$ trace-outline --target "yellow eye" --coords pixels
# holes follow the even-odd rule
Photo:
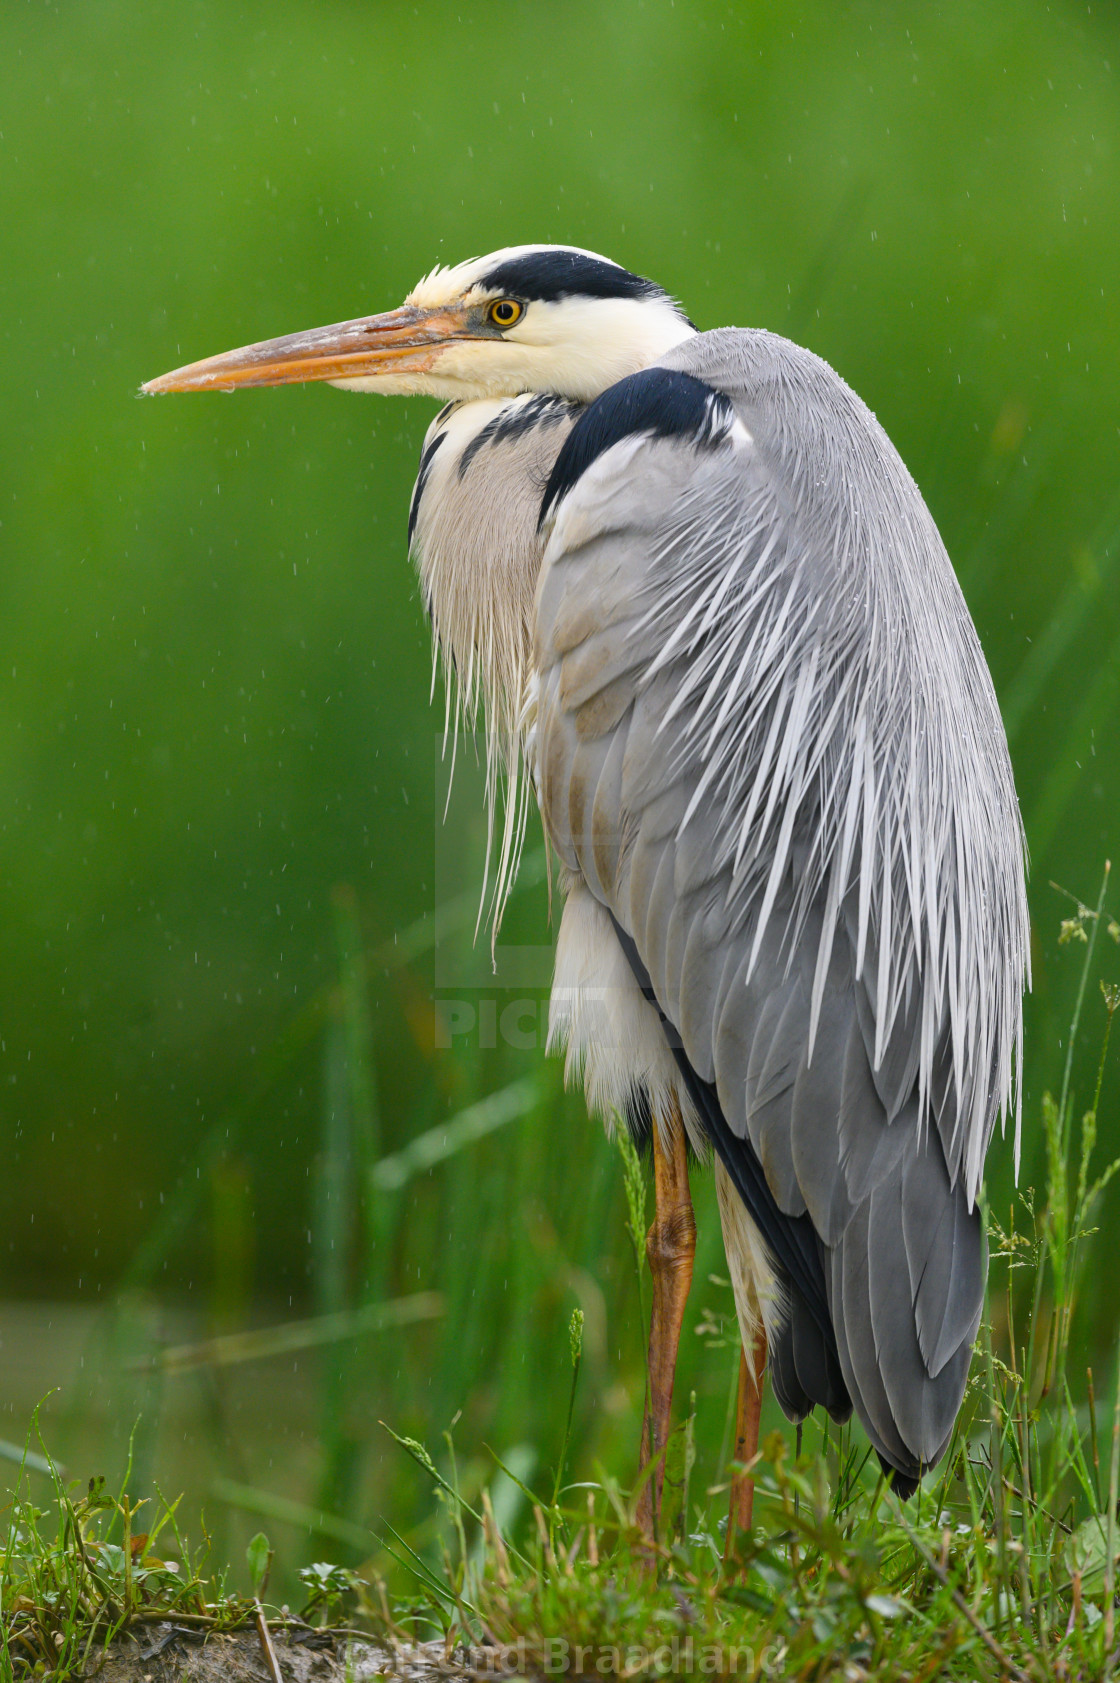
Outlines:
[[[488,311],[489,320],[502,329],[509,328],[517,322],[523,313],[523,305],[511,299],[500,299],[490,305]]]

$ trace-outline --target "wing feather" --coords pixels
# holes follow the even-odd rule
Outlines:
[[[1021,830],[1006,746],[987,670],[947,557],[919,494],[875,420],[824,363],[770,335],[727,330],[691,339],[665,362],[730,400],[701,438],[651,426],[609,443],[555,503],[535,606],[542,810],[559,852],[609,910],[635,974],[658,1008],[703,1124],[773,1254],[788,1303],[774,1363],[779,1395],[795,1413],[809,1398],[841,1413],[850,1397],[883,1459],[910,1485],[943,1449],[962,1395],[986,1266],[975,1197],[994,1120],[1016,1102],[1027,935]]]

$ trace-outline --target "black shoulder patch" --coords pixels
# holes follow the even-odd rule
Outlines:
[[[648,434],[660,438],[680,437],[701,450],[721,441],[734,421],[734,409],[729,399],[702,381],[682,372],[655,367],[630,375],[614,384],[584,411],[563,444],[550,475],[541,506],[538,525],[542,525],[553,508],[577,482],[598,457],[615,444],[632,435]]]
[[[407,532],[408,547],[411,549],[423,494],[430,471],[433,458],[440,445],[445,441],[446,433],[438,432],[427,444],[423,450],[410,504]],[[437,418],[437,422],[442,419],[446,409]]]
[[[538,429],[547,431],[571,414],[577,412],[581,406],[551,393],[540,393],[520,403],[511,403],[501,410],[470,442],[461,455],[458,467],[458,478],[462,480],[478,453],[486,447],[516,440]]]
[[[641,299],[667,297],[659,286],[608,261],[574,250],[544,248],[505,260],[480,279],[480,285],[508,292],[525,299],[554,302],[570,296]]]

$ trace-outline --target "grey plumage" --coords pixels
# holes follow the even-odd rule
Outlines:
[[[980,1313],[984,1266],[975,1196],[996,1112],[1012,1104],[1028,938],[1019,814],[998,709],[974,631],[936,529],[898,456],[866,408],[818,358],[768,334],[728,330],[697,336],[662,360],[730,397],[735,417],[719,450],[692,451],[675,440],[636,437],[606,452],[558,503],[537,595],[538,736],[543,813],[565,864],[591,886],[635,943],[663,1014],[678,1028],[692,1069],[715,1087],[732,1134],[753,1147],[784,1215],[808,1213],[819,1236],[837,1357],[851,1398],[883,1458],[909,1479],[939,1456],[957,1410]],[[819,1401],[820,1379],[806,1378],[805,1393]],[[795,1349],[779,1359],[801,1375]]]

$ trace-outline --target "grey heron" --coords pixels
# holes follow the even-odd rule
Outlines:
[[[431,395],[445,405],[427,430],[408,529],[437,648],[467,718],[486,718],[490,812],[501,811],[495,916],[510,886],[531,806],[538,805],[564,879],[549,1027],[594,1111],[652,1133],[656,1216],[647,1247],[654,1281],[645,1459],[663,1451],[695,1238],[685,1144],[711,1159],[742,1341],[738,1457],[754,1455],[764,1359],[784,1413],[799,1422],[818,1404],[839,1422],[855,1411],[897,1491],[906,1496],[945,1452],[960,1405],[981,1310],[987,1256],[976,1197],[995,1120],[1012,1114],[1019,1152],[1023,985],[1030,984],[1023,834],[1001,715],[978,639],[940,536],[916,486],[874,415],[822,359],[771,332],[730,328],[699,332],[665,290],[600,256],[572,247],[518,246],[428,274],[398,309],[229,351],[151,381],[144,391],[220,390],[321,379],[357,391]],[[739,1475],[730,1529],[750,1523],[751,1481]],[[661,1490],[661,1466],[648,1481],[644,1520],[652,1524]]]

